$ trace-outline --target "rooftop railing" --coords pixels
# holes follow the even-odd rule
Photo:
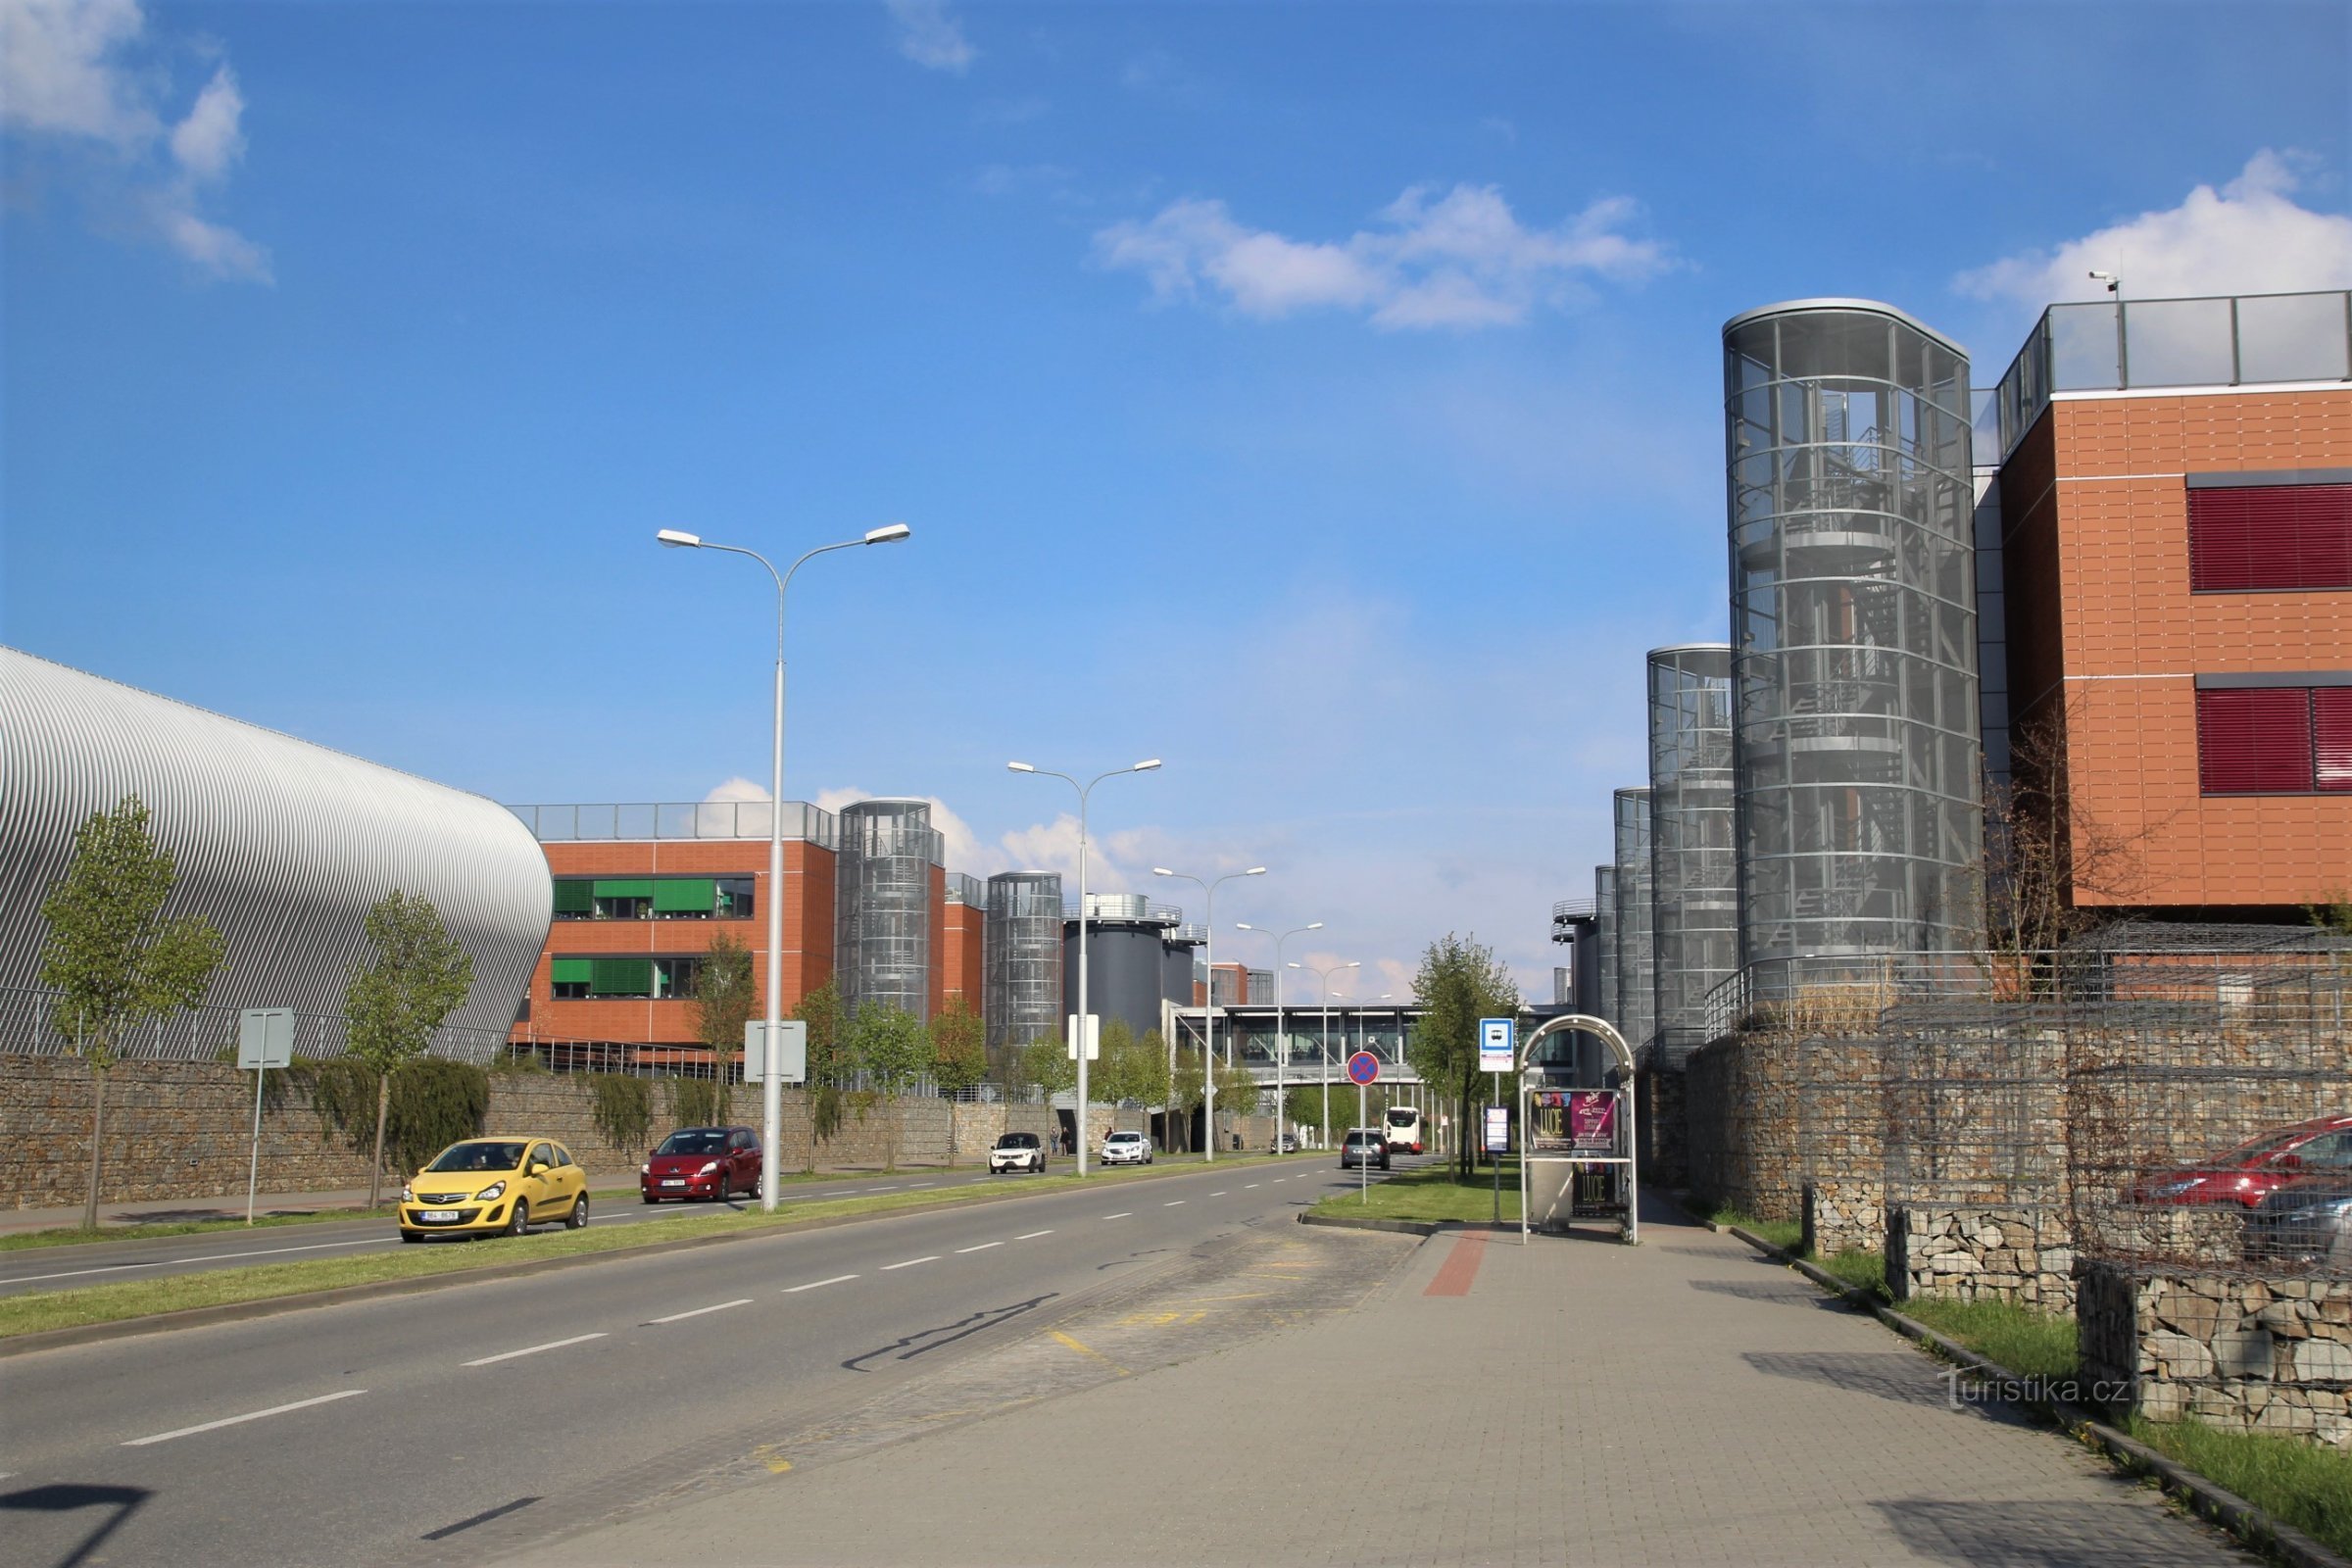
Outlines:
[[[640,842],[656,840],[767,840],[772,832],[771,804],[764,801],[735,802],[593,804],[589,805],[519,805],[507,807],[543,843],[577,842]],[[837,850],[839,825],[833,813],[802,802],[786,802],[782,836]]]

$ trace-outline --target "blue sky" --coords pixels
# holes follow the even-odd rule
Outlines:
[[[1231,924],[1328,925],[1309,960],[1362,959],[1365,996],[1400,991],[1430,937],[1474,931],[1547,996],[1550,901],[1590,893],[1612,787],[1643,782],[1642,652],[1726,628],[1718,327],[1740,309],[1810,294],[1885,298],[1972,346],[1979,381],[1996,380],[2041,303],[2088,294],[2083,263],[2121,268],[2134,296],[2352,285],[2352,10],[2332,5],[310,5],[0,2],[5,408],[0,635],[17,647],[511,802],[691,801],[766,777],[770,590],[750,562],[656,549],[663,525],[782,555],[905,519],[911,542],[819,560],[794,584],[788,795],[914,794],[945,804],[956,870],[1072,865],[1068,792],[1004,771],[1008,758],[1086,774],[1157,755],[1166,768],[1096,793],[1097,887],[1154,889],[1148,867],[1273,869],[1219,896],[1219,958],[1272,959]]]

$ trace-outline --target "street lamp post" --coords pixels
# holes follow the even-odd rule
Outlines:
[[[1038,768],[1024,761],[1007,762],[1009,771],[1058,778],[1070,783],[1080,799],[1079,985],[1077,1021],[1071,1035],[1077,1066],[1075,1093],[1077,1102],[1076,1171],[1082,1177],[1087,1173],[1089,1072],[1089,950],[1090,927],[1088,902],[1088,810],[1092,788],[1110,777],[1155,770],[1162,765],[1156,757],[1100,774],[1083,785],[1072,775]]]
[[[828,544],[806,552],[780,575],[764,556],[751,549],[708,542],[696,534],[676,529],[659,529],[656,540],[664,547],[702,549],[750,557],[767,570],[776,586],[777,625],[773,687],[772,769],[764,1012],[764,1062],[762,1078],[762,1160],[760,1192],[762,1210],[773,1211],[778,1205],[778,1158],[781,1113],[781,1061],[777,1044],[781,1014],[783,870],[782,829],[786,670],[785,652],[786,601],[790,581],[801,565],[817,555],[849,548],[906,540],[912,530],[903,522],[870,529],[858,539]]]
[[[1284,1030],[1283,984],[1284,980],[1282,951],[1288,937],[1321,929],[1324,923],[1318,920],[1302,927],[1277,934],[1277,960],[1274,973],[1277,981],[1277,1011],[1275,1023],[1277,1132],[1274,1152],[1282,1153],[1281,1139],[1287,1128],[1287,1105],[1285,1100],[1285,1068],[1287,1064],[1287,1037]],[[1276,934],[1244,922],[1237,922],[1237,929],[1264,934]]]
[[[1208,974],[1203,1013],[1203,1126],[1205,1160],[1212,1163],[1215,1155],[1213,1024],[1216,1011],[1214,992],[1215,975],[1213,955],[1214,947],[1213,900],[1215,888],[1228,880],[1265,874],[1267,868],[1261,865],[1208,880],[1163,867],[1153,867],[1153,875],[1191,882],[1203,888]]]
[[[1319,1047],[1323,1060],[1322,1136],[1324,1147],[1329,1148],[1329,1090],[1330,1086],[1329,1016],[1329,997],[1328,986],[1330,976],[1345,970],[1360,968],[1360,960],[1352,960],[1326,968],[1321,968],[1293,961],[1288,965],[1317,975],[1321,987],[1322,1020]]]

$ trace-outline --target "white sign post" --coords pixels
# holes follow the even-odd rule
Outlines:
[[[803,1020],[780,1020],[776,1025],[780,1056],[779,1081],[800,1085],[807,1080],[807,1023]],[[744,1036],[744,1077],[746,1082],[766,1081],[765,1020],[755,1019],[746,1021]],[[763,1158],[770,1157],[763,1150]]]
[[[1501,1074],[1515,1070],[1515,1019],[1510,1017],[1489,1017],[1480,1019],[1479,1069],[1494,1075],[1493,1095],[1496,1107],[1501,1105]],[[1500,1154],[1507,1147],[1507,1112],[1495,1107],[1487,1113],[1486,1151],[1494,1156],[1494,1223],[1499,1226]],[[1504,1130],[1502,1142],[1496,1142],[1495,1125],[1497,1116],[1502,1118]]]
[[[1101,1014],[1090,1013],[1085,1016],[1085,1058],[1091,1062],[1100,1059]],[[1078,1060],[1079,1022],[1077,1014],[1065,1014],[1065,1052],[1067,1059]]]
[[[296,1018],[291,1008],[248,1008],[240,1011],[238,1067],[256,1071],[256,1094],[249,1166],[248,1226],[254,1224],[258,1176],[259,1133],[267,1069],[272,1066],[283,1068],[290,1065]]]

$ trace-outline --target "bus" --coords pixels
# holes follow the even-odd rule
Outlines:
[[[1393,1152],[1408,1152],[1418,1155],[1425,1152],[1423,1120],[1420,1108],[1412,1106],[1393,1106],[1385,1112],[1385,1132],[1388,1148]]]

